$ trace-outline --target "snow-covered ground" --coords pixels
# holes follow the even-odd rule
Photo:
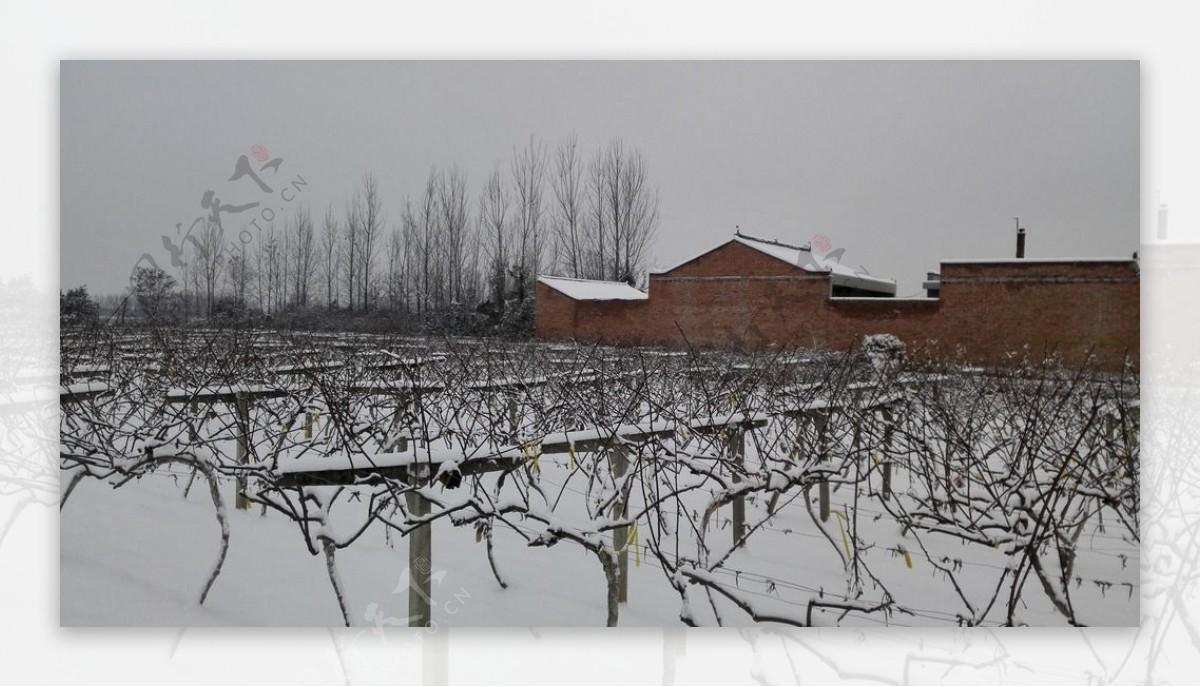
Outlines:
[[[218,551],[219,532],[207,494],[196,488],[185,501],[181,491],[186,478],[154,475],[116,491],[93,481],[84,482],[71,497],[61,516],[61,621],[63,625],[196,626],[338,626],[342,621],[322,557],[310,556],[296,526],[275,513],[231,510],[231,548],[224,569],[203,608],[196,602]],[[477,543],[472,528],[454,528],[445,520],[435,523],[432,544],[434,577],[433,620],[441,626],[597,626],[605,623],[605,579],[592,554],[569,543],[549,548],[528,548],[519,537],[499,527],[496,532],[497,559],[509,588],[501,589],[489,570],[483,543]],[[339,569],[357,625],[407,626],[407,539],[375,530],[338,555]],[[658,569],[630,563],[630,602],[621,610],[622,625],[657,626],[678,625],[678,599]]]
[[[138,357],[112,367],[100,396],[89,395],[63,405],[63,492],[71,491],[61,515],[61,622],[67,626],[332,626],[344,624],[333,580],[340,581],[348,624],[370,628],[409,626],[409,537],[400,535],[420,516],[404,494],[418,484],[416,472],[388,472],[391,482],[353,485],[327,471],[438,463],[420,493],[432,503],[432,621],[435,626],[603,626],[614,608],[604,565],[626,523],[613,504],[629,499],[628,600],[618,606],[622,626],[747,625],[759,621],[862,627],[979,624],[1134,626],[1139,620],[1139,558],[1136,516],[1136,386],[1101,378],[1080,386],[1071,375],[1032,384],[1024,376],[994,379],[970,373],[895,372],[848,358],[809,361],[714,354],[597,351],[473,342],[426,355],[427,364],[382,372],[359,360],[363,351],[407,350],[403,341],[363,341],[344,359],[307,357],[308,342],[253,342],[218,333],[203,347],[182,336],[155,361]],[[234,477],[249,472],[252,497],[274,508],[234,509]],[[220,513],[228,516],[229,552],[202,606],[199,599],[221,550]],[[192,468],[213,474],[225,499],[219,512],[201,478],[188,490]],[[735,546],[734,504],[743,497],[747,535]],[[234,410],[234,392],[263,392],[250,409]],[[273,381],[281,365],[310,366],[316,371]],[[236,445],[237,427],[249,428],[249,460]],[[321,548],[323,540],[337,543],[334,575]],[[489,471],[472,477],[470,463],[485,457]],[[890,491],[884,496],[884,465],[890,465]],[[496,574],[487,554],[490,525]],[[630,440],[614,452],[613,433]]]
[[[72,494],[61,516],[61,623],[67,626],[340,626],[341,618],[322,557],[310,555],[296,526],[275,512],[230,510],[230,553],[204,607],[196,602],[218,551],[219,531],[207,493],[199,487],[182,497],[186,476],[157,473],[116,490],[88,479]],[[509,588],[501,589],[489,570],[485,549],[469,527],[454,527],[445,518],[433,524],[433,621],[441,626],[598,626],[605,622],[605,580],[593,554],[567,541],[550,548],[530,546],[504,526],[495,528],[496,562]],[[835,490],[827,539],[799,501],[783,509],[754,537],[748,550],[735,553],[723,575],[764,609],[802,614],[809,597],[834,599],[846,593],[846,574],[834,547],[843,545],[840,511],[852,506]],[[407,626],[407,539],[376,528],[337,555],[355,626]],[[1137,625],[1139,602],[1138,548],[1116,534],[1092,530],[1083,540],[1076,570],[1085,581],[1074,591],[1082,619],[1092,625]],[[886,623],[900,626],[953,624],[960,609],[950,584],[917,553],[878,551],[867,554],[893,595],[917,615],[894,614]],[[652,557],[644,552],[630,558],[630,600],[620,610],[621,626],[679,626],[681,601]],[[960,583],[973,598],[983,597],[1009,560],[1000,551],[946,541],[941,555],[961,561]],[[904,542],[897,528],[880,509],[860,504],[861,535],[868,540]],[[1063,624],[1031,580],[1019,618],[1030,625]],[[813,620],[818,624],[878,626],[886,621],[874,615],[823,613]],[[715,602],[727,624],[750,624],[745,615],[720,598]],[[563,478],[565,467],[543,457],[543,480],[548,487]],[[728,531],[728,507],[714,520],[714,527]],[[715,620],[701,605],[693,609],[708,623]],[[762,504],[749,504],[751,521]],[[233,484],[224,485],[232,501]]]

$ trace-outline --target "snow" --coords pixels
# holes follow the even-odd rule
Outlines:
[[[366,470],[417,465],[440,465],[444,463],[458,463],[467,460],[501,458],[520,458],[523,454],[520,446],[509,446],[494,452],[476,451],[466,457],[461,450],[435,445],[415,451],[373,453],[369,455],[361,454],[343,454],[329,455],[307,454],[296,458],[281,460],[277,469],[279,473],[303,473],[338,470]]]
[[[437,465],[467,461],[502,458],[519,459],[524,456],[525,447],[543,444],[573,444],[603,440],[614,436],[621,437],[665,433],[674,434],[681,425],[674,421],[659,420],[641,423],[621,425],[614,429],[602,428],[551,433],[523,444],[506,446],[490,452],[477,450],[466,456],[462,450],[437,444],[416,451],[375,453],[370,455],[358,454],[317,455],[309,454],[281,461],[277,469],[279,473],[303,473],[340,470],[366,470],[417,465]],[[686,427],[721,427],[766,422],[769,416],[763,413],[746,414],[739,412],[699,419]]]
[[[192,627],[211,626],[323,627],[341,625],[340,612],[321,556],[310,555],[295,525],[275,514],[230,509],[230,552],[204,606],[196,602],[219,549],[220,533],[206,489],[194,488],[186,501],[181,494],[186,477],[158,473],[116,491],[90,480],[78,486],[63,511],[61,533],[60,623],[64,626]],[[457,528],[441,519],[433,524],[433,622],[438,626],[596,626],[604,624],[605,581],[593,554],[571,544],[532,548],[509,528],[495,528],[496,561],[509,587],[501,590],[489,570],[483,543],[476,543],[473,528]],[[406,576],[408,560],[407,539],[375,528],[363,539],[337,553],[337,564],[355,625],[370,632],[387,626],[394,641],[425,630],[406,628],[408,614]],[[630,602],[621,607],[622,626],[678,626],[678,598],[662,574],[643,555],[641,567],[630,563]],[[224,486],[227,497],[232,497],[231,485]]]
[[[110,368],[108,364],[86,364],[82,365],[78,365],[71,369],[70,374],[73,375],[80,375],[104,373],[108,372]]]
[[[278,374],[301,373],[305,372],[334,370],[343,368],[345,364],[341,362],[326,362],[307,364],[303,363],[282,365],[269,368],[270,372]]]
[[[61,386],[61,396],[71,396],[76,395],[101,393],[107,391],[108,387],[106,384],[94,382],[83,382]]]
[[[238,393],[245,393],[250,395],[278,393],[282,391],[291,391],[298,392],[303,391],[304,387],[294,387],[290,388],[276,384],[248,384],[242,383],[230,385],[207,385],[196,388],[171,387],[167,390],[165,395],[168,401],[190,400],[196,397],[203,397],[213,395],[230,395]]]
[[[204,606],[196,602],[218,552],[221,533],[206,489],[197,485],[186,500],[181,494],[188,475],[160,471],[116,490],[88,479],[76,489],[61,514],[61,625],[66,626],[340,626],[341,618],[322,557],[310,555],[296,526],[276,513],[230,509],[230,552]],[[475,540],[474,529],[439,520],[433,523],[433,621],[439,626],[596,626],[605,623],[604,577],[592,553],[566,541],[551,547],[532,547],[513,529],[497,525],[494,531],[497,564],[509,588],[501,589],[490,573],[484,545]],[[724,570],[688,569],[691,574],[724,583],[749,595],[757,612],[796,613],[811,597],[841,602],[847,593],[844,568],[800,498],[782,507],[748,549],[734,552]],[[939,574],[898,531],[898,527],[873,504],[860,505],[859,536],[874,541],[894,540],[896,546],[865,552],[897,598],[922,613],[916,616],[847,615],[841,624],[854,626],[955,624],[956,597]],[[375,527],[353,546],[337,551],[337,565],[355,626],[368,628],[407,625],[407,539]],[[1097,625],[1137,625],[1139,601],[1139,551],[1112,534],[1086,533],[1076,567],[1087,581],[1072,592],[1087,621]],[[714,623],[709,602],[697,586],[682,601],[656,560],[643,550],[638,566],[630,555],[630,602],[620,605],[621,626],[680,626],[680,612],[688,612],[704,625]],[[958,577],[968,594],[979,595],[1013,562],[1006,552],[988,547],[962,546],[950,537],[933,541],[935,554],[967,571]],[[1020,619],[1033,624],[1061,624],[1061,619],[1031,589]],[[558,488],[567,474],[562,462],[542,457],[543,486]],[[853,491],[834,491],[833,512],[852,512]],[[727,622],[749,624],[744,615],[720,598],[716,602]],[[829,534],[841,547],[840,515],[825,524]],[[728,533],[728,508],[721,508],[711,526]],[[833,625],[841,611],[815,611],[815,621]],[[748,517],[761,516],[765,503],[747,502]],[[878,602],[869,584],[860,603]],[[514,524],[531,536],[537,531],[518,520]],[[335,516],[329,526],[334,532],[346,524]],[[234,489],[227,481],[221,488],[230,501]],[[899,548],[910,551],[911,568]]]
[[[649,295],[622,282],[577,279],[561,277],[539,277],[538,281],[575,300],[606,301],[620,300],[629,301],[647,300]]]
[[[765,242],[742,236],[737,236],[733,240],[775,258],[811,272],[824,272],[833,274],[833,283],[840,286],[854,287],[895,294],[896,286],[894,281],[875,278],[861,270],[844,265],[837,259],[825,260],[823,256],[815,253],[810,249],[803,249]]]

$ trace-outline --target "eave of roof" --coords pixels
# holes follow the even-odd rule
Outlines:
[[[578,279],[577,278],[540,276],[537,281],[574,300],[581,301],[636,301],[648,299],[649,295],[623,282]]]

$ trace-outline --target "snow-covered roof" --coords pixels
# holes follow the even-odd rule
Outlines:
[[[832,274],[832,280],[835,285],[893,294],[897,293],[895,281],[873,277],[863,271],[843,264],[836,258],[826,260],[824,256],[813,252],[809,245],[798,247],[757,239],[739,234],[733,240],[770,256],[811,272],[827,272]]]
[[[649,295],[622,282],[577,279],[562,277],[543,277],[538,278],[539,282],[575,300],[605,301],[622,300],[646,300]]]

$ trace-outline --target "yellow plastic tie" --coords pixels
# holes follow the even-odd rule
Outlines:
[[[832,512],[839,518],[839,529],[841,533],[843,543],[847,558],[849,559],[853,557],[851,551],[846,531],[847,515],[843,512],[845,511],[835,510]]]
[[[568,444],[569,464],[570,469],[573,471],[577,468],[577,462],[576,455],[574,449],[573,444]]]
[[[525,459],[532,464],[531,467],[532,473],[540,475],[539,454],[538,450],[539,446],[534,442],[529,442],[521,446]]]
[[[628,538],[626,544],[627,547],[633,547],[635,560],[635,567],[640,567],[640,536],[638,526],[636,520],[632,525],[628,526]]]

